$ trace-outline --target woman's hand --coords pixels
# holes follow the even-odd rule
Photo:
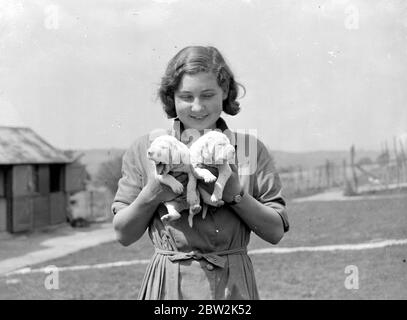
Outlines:
[[[115,230],[118,241],[125,246],[127,246],[135,242],[143,235],[149,224],[154,213],[161,202],[170,201],[179,196],[172,191],[171,188],[165,185],[161,184],[157,178],[153,178],[148,181],[146,185],[141,191],[134,201],[128,206],[118,211],[113,220]],[[173,176],[184,185],[187,183],[188,175],[184,173],[174,173]]]
[[[241,192],[242,188],[239,177],[238,173],[238,169],[236,165],[234,164],[229,164],[230,168],[232,169],[232,173],[227,182],[223,191],[223,195],[222,199],[227,203],[233,201],[234,196],[238,195]]]
[[[155,179],[150,179],[146,185],[146,188],[152,199],[156,200],[158,202],[165,202],[170,201],[174,199],[180,195],[175,193],[174,193],[170,187],[166,185],[161,183],[158,179],[154,178]],[[170,174],[173,176],[186,187],[188,176],[186,173],[179,172],[175,172]]]
[[[234,164],[229,164],[232,170],[232,173],[227,182],[224,189],[222,198],[225,202],[229,202],[233,201],[234,196],[240,193],[242,188],[240,182],[237,166]],[[198,184],[210,194],[212,194],[214,190],[214,186],[216,182],[210,183],[205,183],[201,180],[198,180]],[[207,169],[218,178],[218,169],[214,167],[206,166],[205,169]]]

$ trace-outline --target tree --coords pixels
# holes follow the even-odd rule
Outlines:
[[[96,186],[103,186],[107,188],[113,196],[117,192],[118,182],[122,175],[121,171],[122,165],[122,155],[116,155],[111,159],[101,164],[96,173],[94,182]]]
[[[376,161],[380,166],[384,166],[388,165],[390,160],[390,156],[388,152],[387,153],[386,151],[382,153],[377,157]]]

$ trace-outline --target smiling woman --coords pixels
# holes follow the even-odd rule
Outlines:
[[[215,103],[221,108],[219,115],[222,110],[229,115],[235,115],[240,111],[239,102],[236,101],[238,94],[238,88],[239,84],[234,80],[234,75],[217,49],[213,47],[205,47],[193,46],[181,50],[169,63],[165,74],[162,80],[159,95],[164,106],[164,110],[169,118],[174,118],[178,116],[176,108],[177,103],[182,101],[187,105],[199,98],[202,100],[208,100],[213,108]],[[197,116],[204,114],[200,108],[194,112]],[[182,108],[181,103],[178,108]]]
[[[245,134],[232,133],[234,148],[245,150],[246,138],[256,146],[250,158],[254,163],[255,171],[246,175],[239,165],[241,159],[237,156],[237,163],[229,164],[231,173],[224,187],[220,206],[209,206],[206,215],[195,215],[193,225],[188,222],[188,210],[181,212],[181,217],[171,222],[161,218],[168,213],[163,204],[179,197],[172,190],[160,182],[155,173],[155,166],[148,159],[148,151],[153,140],[149,134],[138,139],[123,156],[122,177],[111,209],[115,215],[113,222],[118,241],[127,246],[138,240],[148,228],[155,251],[146,272],[139,295],[140,299],[259,299],[252,263],[246,251],[251,231],[273,244],[277,244],[289,227],[285,207],[285,202],[281,195],[281,184],[270,155],[262,142]],[[175,118],[173,131],[167,131],[183,142],[182,133],[190,129],[201,134],[208,130],[218,130],[231,133],[221,115],[222,111],[233,116],[241,110],[237,101],[238,87],[233,75],[219,51],[213,47],[185,47],[169,63],[161,84],[159,94],[168,118]],[[199,187],[211,189],[215,187],[198,181]],[[175,178],[185,186],[185,177],[173,175]]]
[[[204,72],[193,75],[189,75],[187,74],[183,77],[178,89],[175,93],[175,106],[178,117],[186,129],[193,128],[198,130],[209,129],[214,129],[217,121],[222,111],[222,102],[226,97],[226,93],[218,85],[215,75],[211,73],[202,73]]]

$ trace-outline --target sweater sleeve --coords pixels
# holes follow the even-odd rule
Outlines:
[[[266,146],[258,139],[257,146],[257,166],[254,174],[253,195],[257,200],[263,204],[276,210],[281,217],[283,222],[285,232],[289,231],[289,224],[285,201],[282,195],[282,186],[280,178],[275,168],[274,161]]]
[[[141,191],[143,187],[142,161],[143,149],[143,138],[138,138],[123,155],[121,172],[122,176],[118,182],[118,188],[111,207],[112,214],[116,214],[120,210],[129,205],[134,201]]]

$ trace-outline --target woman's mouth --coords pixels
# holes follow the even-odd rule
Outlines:
[[[198,116],[194,116],[190,115],[191,118],[195,120],[202,120],[206,118],[207,116],[208,115]]]

